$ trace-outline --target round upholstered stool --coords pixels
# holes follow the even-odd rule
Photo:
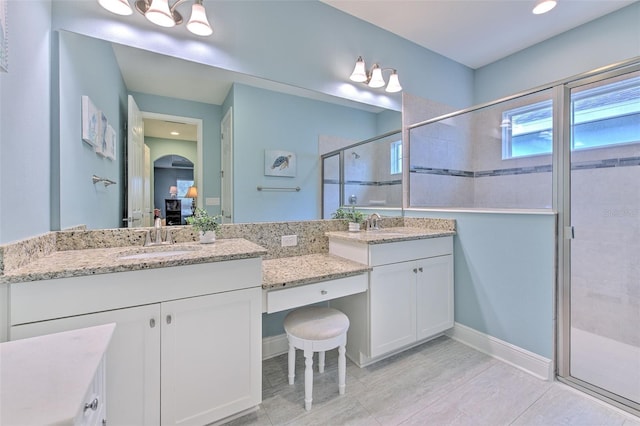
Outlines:
[[[338,347],[339,394],[344,394],[345,390],[346,364],[346,348],[347,332],[350,324],[347,315],[335,309],[324,307],[302,307],[291,312],[284,318],[284,328],[289,342],[288,365],[288,377],[290,385],[294,383],[295,373],[295,352],[296,348],[304,351],[305,363],[305,409],[310,411],[312,403],[313,377],[313,352],[319,352],[319,372],[324,372],[325,356],[325,351]]]

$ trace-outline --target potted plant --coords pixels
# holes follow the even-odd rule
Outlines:
[[[339,208],[332,214],[332,218],[337,219],[346,219],[349,223],[349,231],[356,232],[360,230],[361,224],[365,222],[365,216],[362,212],[355,210],[355,206],[351,206],[351,209]]]
[[[216,235],[220,228],[219,220],[221,219],[221,215],[214,216],[210,216],[206,210],[201,208],[198,208],[191,217],[186,218],[186,222],[199,232],[200,240],[201,243],[213,243],[216,239]]]

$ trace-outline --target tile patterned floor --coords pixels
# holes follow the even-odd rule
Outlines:
[[[543,381],[446,337],[441,337],[365,368],[359,368],[347,359],[347,392],[341,397],[337,389],[337,354],[336,350],[326,353],[326,367],[324,374],[314,373],[313,408],[308,413],[304,409],[304,359],[301,351],[297,351],[296,368],[296,384],[289,386],[287,380],[287,356],[283,355],[263,361],[263,401],[259,410],[229,422],[228,426],[255,425],[469,425],[477,426],[512,425],[640,426],[640,418],[624,413],[560,383]]]

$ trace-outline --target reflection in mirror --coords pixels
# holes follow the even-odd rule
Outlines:
[[[332,213],[342,206],[366,207],[375,208],[402,208],[402,147],[401,130],[393,132],[378,136],[323,155],[323,218],[330,218]]]
[[[202,123],[202,146],[195,157],[175,151],[162,153],[180,155],[194,163],[194,183],[198,188],[198,203],[212,214],[220,214],[222,176],[221,147],[221,123],[226,114],[233,111],[227,136],[232,138],[232,171],[226,174],[233,177],[233,222],[251,222],[319,219],[322,215],[319,142],[324,135],[352,141],[365,140],[401,126],[400,111],[391,111],[212,67],[60,30],[58,34],[59,91],[59,179],[53,183],[52,198],[59,197],[59,211],[53,212],[52,229],[64,229],[85,224],[89,229],[121,227],[126,216],[126,138],[127,96],[132,95],[143,113],[198,118]],[[96,156],[91,147],[79,140],[81,121],[80,98],[86,94],[105,115],[117,134],[116,160],[109,160]],[[288,151],[296,154],[298,172],[293,176],[271,176],[264,172],[265,151]],[[93,173],[119,182],[106,190],[86,184]],[[260,193],[256,186],[301,187],[300,192]],[[171,185],[156,190],[152,182],[153,192],[159,191],[161,202]],[[153,194],[151,208],[164,208]]]

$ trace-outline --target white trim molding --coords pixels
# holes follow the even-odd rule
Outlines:
[[[554,370],[553,361],[534,353],[476,330],[458,323],[455,323],[453,328],[444,333],[453,339],[476,349],[490,356],[513,366],[544,380],[550,381],[554,381]]]
[[[263,360],[271,358],[288,352],[288,340],[285,333],[279,335],[273,336],[264,337],[262,340],[262,358]]]

